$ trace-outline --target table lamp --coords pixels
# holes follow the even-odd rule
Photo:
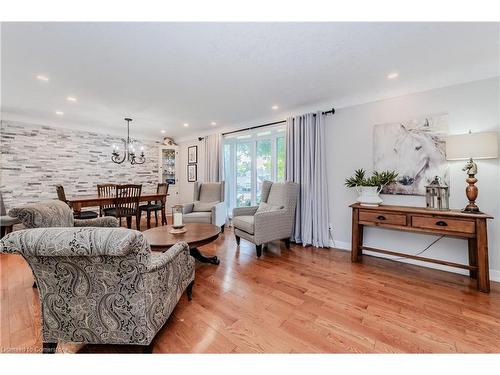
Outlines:
[[[475,177],[478,171],[477,165],[473,160],[486,159],[494,159],[498,157],[498,134],[494,132],[474,133],[470,132],[465,134],[449,136],[446,140],[446,156],[447,160],[469,160],[462,170],[466,172],[468,176],[466,180],[468,184],[466,188],[466,193],[469,203],[462,211],[468,213],[480,213],[479,207],[475,204],[478,194],[478,188],[474,185],[478,181]]]

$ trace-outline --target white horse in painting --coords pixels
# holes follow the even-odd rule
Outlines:
[[[439,138],[435,133],[433,134],[431,128],[427,119],[421,127],[409,129],[401,124],[394,144],[393,153],[395,169],[399,174],[398,179],[398,183],[394,186],[387,189],[387,193],[421,195],[425,194],[425,186],[429,184],[436,176],[440,176],[444,181],[448,181],[448,172],[445,154],[445,144],[444,139]]]

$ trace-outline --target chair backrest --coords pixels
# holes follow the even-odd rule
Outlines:
[[[98,184],[97,187],[97,192],[99,197],[116,197],[116,184],[108,183],[106,184]],[[116,206],[113,204],[109,204],[105,205],[100,205],[101,210],[107,208],[113,208]]]
[[[115,202],[116,208],[116,212],[118,217],[123,216],[131,216],[131,214],[135,215],[138,211],[142,187],[142,185],[128,184],[123,185],[116,185],[116,198]]]
[[[38,288],[42,310],[42,329],[43,341],[50,342],[64,341],[71,342],[78,341],[90,343],[109,342],[127,340],[134,336],[138,340],[151,334],[144,311],[145,299],[143,273],[150,262],[151,251],[148,243],[140,232],[121,228],[92,228],[45,228],[16,231],[0,239],[0,253],[20,253],[29,264],[33,272]]]
[[[56,189],[57,195],[59,200],[68,204],[69,205],[66,198],[64,187],[61,185],[56,185]]]
[[[262,185],[261,196],[261,201],[270,204],[274,206],[279,206],[288,211],[295,212],[299,191],[299,184],[292,182],[285,182],[279,183],[268,181],[264,181]]]
[[[169,184],[167,183],[158,183],[157,188],[157,194],[161,194],[166,196],[168,194]],[[156,201],[156,204],[162,204],[165,202],[160,201]],[[166,197],[165,200],[166,202]]]
[[[74,219],[72,210],[66,203],[59,200],[51,200],[30,204],[28,204],[12,208],[9,212],[9,216],[18,218],[26,228],[36,228],[59,227],[74,227]]]
[[[195,182],[194,187],[194,193],[193,195],[194,201],[209,202],[223,202],[225,194],[224,193],[225,185],[225,181],[218,182],[202,183]]]
[[[0,191],[0,216],[5,216],[6,214],[6,210],[3,200],[2,194]]]

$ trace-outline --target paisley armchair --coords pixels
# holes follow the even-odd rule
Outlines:
[[[130,344],[143,346],[145,352],[150,352],[152,340],[165,323],[185,290],[190,300],[195,275],[194,260],[189,254],[188,244],[179,242],[165,253],[151,252],[149,245],[140,232],[123,228],[103,228],[67,227],[63,228],[41,228],[16,231],[0,239],[0,252],[5,253],[17,253],[22,255],[31,267],[39,289],[42,320],[43,351],[47,353],[54,352],[58,342],[72,342],[94,344]]]
[[[57,200],[49,200],[36,203],[28,204],[13,208],[9,212],[9,216],[17,219],[27,228],[56,227],[118,227],[119,223],[117,219],[113,217],[105,217],[89,219],[74,219],[73,213],[70,207],[64,202]]]

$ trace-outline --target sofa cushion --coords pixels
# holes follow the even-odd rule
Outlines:
[[[19,219],[26,228],[57,227],[74,227],[74,219],[72,211],[66,203],[58,200],[53,200],[30,204],[12,208],[9,212],[9,216]]]
[[[244,231],[250,234],[254,234],[254,216],[237,216],[233,218],[233,223],[234,227]]]
[[[187,223],[211,223],[211,212],[192,212],[183,215],[183,221]]]
[[[261,202],[256,212],[257,213],[266,212],[275,211],[279,210],[283,208],[283,206],[269,204],[264,202]]]
[[[218,201],[209,202],[195,201],[193,204],[193,212],[210,212],[212,208],[213,207],[218,203],[220,202]]]
[[[218,183],[205,183],[201,184],[199,192],[199,201],[206,202],[211,202],[220,201],[221,199],[221,183],[217,182]]]

